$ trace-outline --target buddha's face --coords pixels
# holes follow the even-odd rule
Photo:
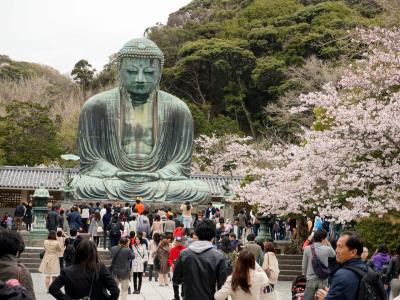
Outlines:
[[[144,96],[150,94],[157,86],[161,77],[160,62],[158,59],[136,58],[123,58],[120,71],[120,76],[121,82],[124,88],[131,94],[139,96]]]

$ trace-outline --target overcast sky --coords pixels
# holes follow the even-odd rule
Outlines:
[[[104,64],[108,62],[108,56],[118,51],[126,41],[132,38],[141,37],[146,28],[154,25],[158,22],[166,23],[169,14],[188,4],[191,0],[68,0],[0,0],[0,54],[4,54],[15,60],[20,60],[45,64],[57,69],[62,73],[70,72],[77,61],[81,59],[87,59],[96,69],[101,70]]]

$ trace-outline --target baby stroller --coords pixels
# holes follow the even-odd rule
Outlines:
[[[306,278],[304,275],[300,275],[296,277],[292,284],[292,290],[291,288],[292,294],[292,300],[303,300],[304,298],[304,293],[306,285]]]

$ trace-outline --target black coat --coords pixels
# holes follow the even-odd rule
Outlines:
[[[196,300],[214,300],[214,294],[216,291],[216,286],[219,290],[225,282],[226,276],[224,258],[222,254],[217,250],[212,247],[199,253],[193,252],[190,248],[182,250],[174,268],[173,279],[173,283],[178,285],[183,283],[185,299]]]
[[[57,212],[53,210],[50,210],[48,214],[46,220],[46,227],[49,231],[53,230],[56,231],[58,226],[58,222],[59,216]]]
[[[89,296],[92,280],[95,278],[92,289],[91,300],[99,300],[103,299],[102,289],[107,289],[111,294],[110,300],[117,300],[119,296],[119,289],[109,270],[102,263],[101,265],[99,273],[94,277],[94,273],[84,269],[79,265],[74,265],[64,268],[59,275],[50,286],[49,289],[50,294],[59,300],[81,299],[86,296]],[[64,285],[66,295],[60,290]]]

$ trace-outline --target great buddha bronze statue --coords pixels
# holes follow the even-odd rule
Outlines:
[[[119,87],[98,94],[90,98],[84,105],[80,115],[78,137],[78,150],[80,158],[81,175],[74,178],[74,198],[79,199],[97,198],[130,200],[141,196],[146,201],[185,201],[200,202],[207,201],[210,196],[209,187],[203,182],[190,179],[193,138],[193,120],[190,111],[185,103],[174,96],[158,89],[164,60],[163,54],[155,43],[145,38],[129,40],[118,53]]]

